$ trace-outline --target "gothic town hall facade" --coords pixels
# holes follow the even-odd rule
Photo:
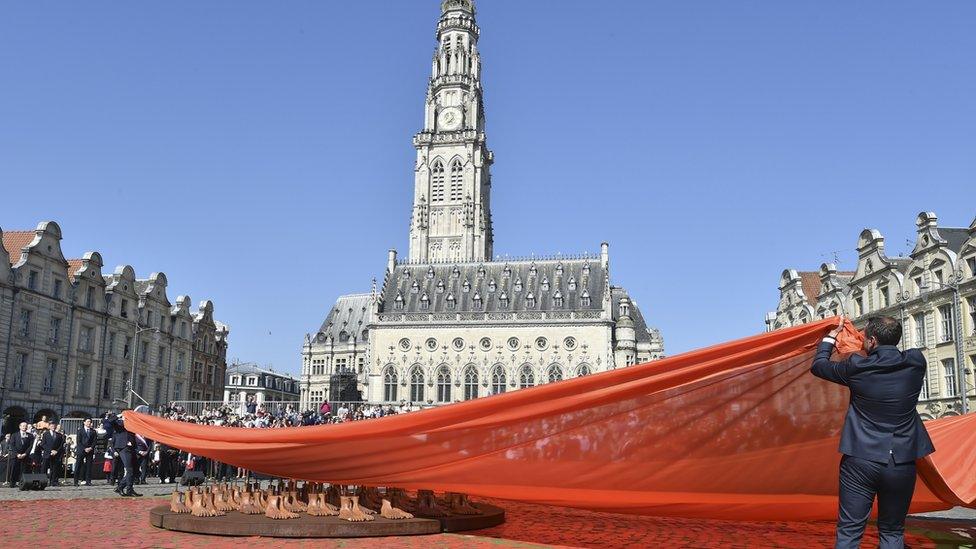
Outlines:
[[[356,373],[359,391],[365,401],[422,406],[450,403],[650,361],[663,355],[663,342],[658,330],[648,327],[636,304],[623,288],[611,284],[609,246],[603,243],[598,254],[493,261],[493,234],[490,202],[492,153],[487,146],[475,7],[472,0],[444,0],[437,28],[437,43],[425,104],[424,128],[412,139],[417,155],[408,258],[401,258],[390,249],[382,285],[369,293],[341,296],[316,332],[306,335],[302,353],[301,406],[314,408],[324,400],[339,400],[337,395],[329,395],[331,374],[344,371]]]

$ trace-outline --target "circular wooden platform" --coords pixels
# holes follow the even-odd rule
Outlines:
[[[188,514],[179,514],[171,512],[168,505],[161,505],[150,509],[150,523],[156,527],[169,530],[192,533],[227,536],[249,536],[303,538],[341,538],[420,535],[444,532],[456,532],[491,527],[504,522],[504,509],[480,503],[473,504],[484,514],[471,516],[459,515],[439,519],[421,518],[390,520],[377,516],[374,521],[354,523],[334,517],[318,517],[302,514],[297,519],[275,520],[262,515],[246,515],[233,511],[227,512],[225,516],[213,517],[198,517]]]

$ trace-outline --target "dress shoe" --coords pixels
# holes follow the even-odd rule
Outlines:
[[[131,497],[142,497],[142,494],[136,492],[132,490],[123,493],[124,496]]]

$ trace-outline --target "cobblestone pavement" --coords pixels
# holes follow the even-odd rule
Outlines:
[[[248,548],[281,547],[417,547],[428,549],[463,547],[666,547],[723,548],[812,548],[832,546],[833,524],[826,522],[743,522],[646,517],[594,512],[505,501],[492,501],[507,509],[507,522],[499,527],[466,533],[412,537],[335,540],[293,540],[264,538],[232,539],[171,532],[154,528],[148,524],[148,509],[166,502],[158,497],[172,492],[173,486],[154,484],[136,487],[146,498],[120,498],[101,480],[90,487],[60,486],[37,492],[27,492],[6,488],[0,489],[0,499],[7,500],[0,508],[0,536],[4,546],[15,547],[35,543],[38,530],[46,532],[45,539],[64,547],[94,546],[106,542],[106,526],[110,524],[119,541],[112,540],[112,547],[143,547],[182,548],[204,543],[209,547],[238,547],[244,542]],[[972,547],[976,536],[976,521],[966,520],[974,515],[972,509],[943,513],[950,516],[949,520],[926,518],[910,521],[908,540],[912,548]],[[865,547],[877,546],[876,530],[870,526],[863,542]],[[49,539],[51,518],[56,520],[62,540]]]

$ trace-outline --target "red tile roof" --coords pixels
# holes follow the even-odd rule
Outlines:
[[[807,302],[811,305],[816,305],[817,297],[820,293],[821,287],[820,276],[820,272],[812,272],[807,271],[798,273],[801,279],[801,287]]]
[[[3,231],[2,243],[9,255],[10,263],[12,265],[19,261],[21,256],[21,249],[29,244],[33,239],[35,235],[35,231]]]
[[[68,276],[70,277],[74,275],[83,265],[83,259],[67,259],[68,267]]]

